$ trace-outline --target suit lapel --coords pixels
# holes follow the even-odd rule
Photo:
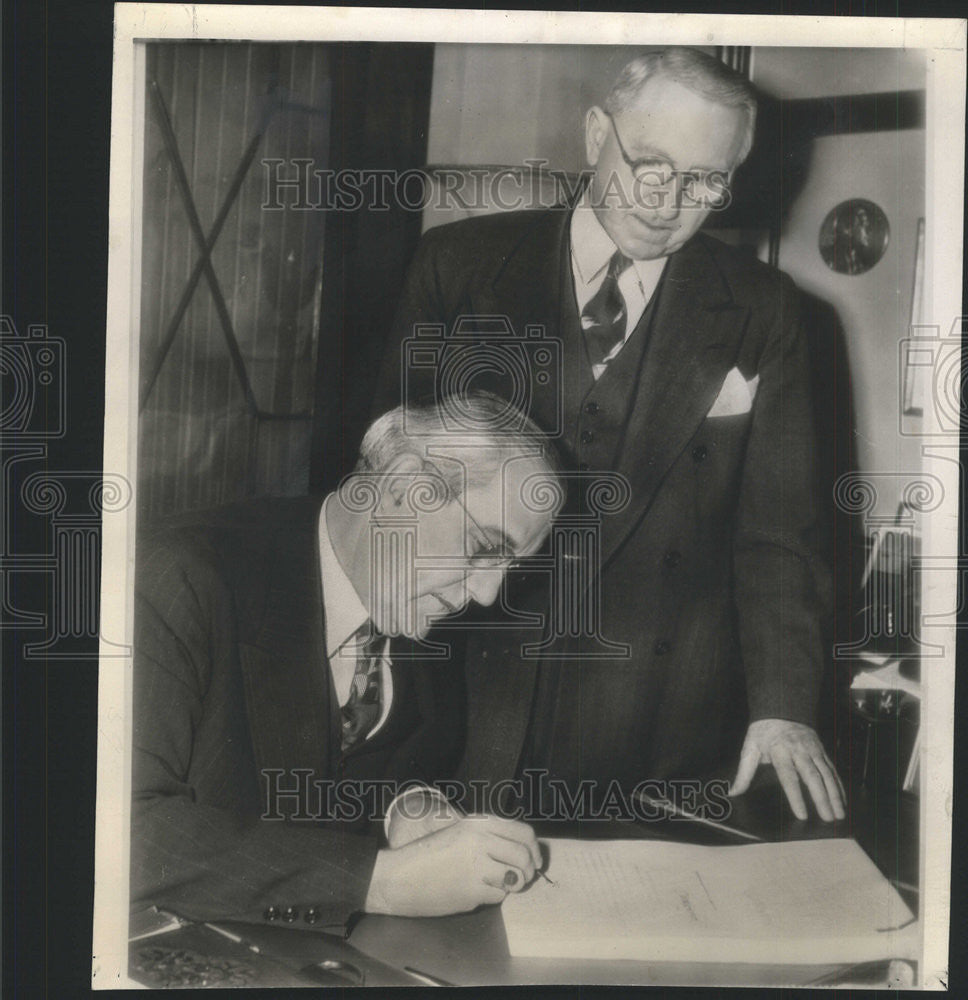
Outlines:
[[[670,259],[667,275],[661,285],[649,343],[632,404],[622,449],[615,468],[630,481],[631,501],[622,512],[604,519],[602,565],[611,558],[649,507],[666,473],[698,428],[711,407],[734,360],[746,324],[748,310],[733,303],[728,287],[701,239],[695,239]]]
[[[271,540],[272,557],[265,581],[265,613],[252,643],[240,643],[240,658],[244,678],[250,733],[258,768],[311,768],[321,775],[327,774],[338,750],[338,730],[331,717],[331,706],[336,704],[325,654],[323,610],[316,528],[319,506],[317,501],[295,525],[281,525]]]
[[[463,780],[482,779],[496,782],[515,774],[530,721],[530,711],[537,679],[538,659],[521,657],[520,649],[525,642],[538,640],[539,636],[508,629],[497,640],[494,632],[471,632],[468,637],[465,661],[467,728],[463,762],[457,775]]]
[[[508,254],[492,281],[489,300],[484,303],[484,311],[509,316],[517,338],[532,338],[536,327],[553,346],[556,370],[546,382],[530,377],[527,388],[532,395],[528,413],[541,427],[564,432],[562,400],[583,394],[593,381],[582,339],[565,335],[564,316],[575,312],[568,239],[571,212],[563,208],[534,214],[533,221],[523,231],[517,243]]]

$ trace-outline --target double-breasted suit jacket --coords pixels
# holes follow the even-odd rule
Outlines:
[[[456,329],[496,329],[492,316],[505,319],[519,342],[535,336],[535,327],[554,348],[553,368],[535,363],[534,347],[523,347],[532,375],[524,397],[493,362],[468,367],[474,385],[515,397],[542,427],[556,433],[568,467],[581,473],[616,472],[628,483],[628,503],[601,519],[599,546],[584,594],[597,602],[592,617],[602,638],[627,650],[621,655],[592,658],[602,645],[584,634],[558,635],[540,658],[522,654],[522,647],[540,636],[499,629],[470,632],[467,654],[468,738],[463,769],[466,776],[502,780],[531,765],[564,779],[632,780],[709,774],[736,753],[748,719],[777,717],[813,724],[823,663],[822,624],[829,600],[828,572],[818,550],[813,426],[807,353],[794,285],[780,272],[702,233],[670,257],[643,318],[600,380],[594,379],[581,332],[570,263],[568,210],[511,212],[430,229],[418,247],[400,303],[376,404],[379,411],[406,396],[449,391],[460,379],[437,379],[427,351],[414,355],[405,344],[439,323],[446,344]],[[540,607],[536,588],[510,582],[511,607]]]
[[[412,651],[391,640],[393,698],[386,722],[372,737],[344,754],[340,748],[340,712],[327,659],[317,528],[321,498],[262,500],[180,517],[138,539],[133,732],[132,903],[161,905],[190,918],[281,919],[288,908],[302,927],[306,915],[319,925],[341,921],[364,904],[378,845],[366,821],[377,819],[395,785],[410,779],[430,780],[448,775],[456,762],[462,725],[459,671],[396,654]]]

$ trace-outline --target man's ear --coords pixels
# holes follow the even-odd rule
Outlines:
[[[426,464],[421,456],[414,452],[405,452],[394,459],[385,471],[381,485],[380,509],[399,512],[403,507],[409,506],[407,500],[408,492],[414,485],[416,477],[426,469]]]
[[[585,143],[586,159],[590,167],[596,166],[608,133],[608,118],[604,110],[597,106],[593,106],[586,114],[585,123]]]

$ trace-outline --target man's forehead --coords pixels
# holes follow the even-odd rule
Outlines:
[[[495,485],[514,477],[526,476],[540,469],[547,469],[547,464],[538,447],[518,449],[477,443],[464,444],[459,440],[441,446],[435,445],[428,454],[428,460],[449,476],[460,470],[468,483],[475,484]]]
[[[480,485],[483,492],[491,493],[502,492],[505,497],[520,499],[533,489],[536,480],[554,480],[556,476],[540,456],[521,455],[511,457],[495,466],[492,474]]]
[[[675,103],[708,104],[728,114],[734,109],[705,96],[695,88],[664,73],[657,73],[649,78],[629,102],[626,109],[628,114],[638,114],[654,112]]]
[[[629,133],[629,145],[645,142],[656,143],[661,147],[673,149],[681,154],[693,151],[694,147],[710,148],[720,136],[712,136],[706,127],[712,123],[717,132],[739,137],[745,129],[745,115],[741,108],[724,105],[695,91],[678,81],[663,75],[658,75],[649,79],[629,106],[620,113],[622,122]]]

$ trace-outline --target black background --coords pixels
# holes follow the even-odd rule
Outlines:
[[[68,356],[67,437],[48,444],[50,471],[101,469],[106,307],[108,194],[113,11],[110,3],[75,0],[5,0],[3,10],[3,311],[20,331],[32,324],[47,324],[51,335],[65,338]],[[3,995],[11,997],[75,997],[89,993],[94,871],[94,801],[96,772],[97,660],[22,662],[22,645],[39,638],[37,633],[3,631]],[[937,1],[930,5],[853,2],[735,4],[720,1],[701,4],[609,4],[607,9],[830,15],[963,17],[963,4]],[[964,725],[956,734],[951,986],[959,992],[967,981],[963,941],[968,915],[964,906],[965,838]],[[43,610],[47,596],[41,589],[16,594],[18,608]],[[963,677],[956,693],[956,718],[963,719],[968,707]],[[550,990],[587,997],[598,990]],[[958,663],[965,669],[963,628]],[[585,5],[563,4],[558,9],[588,9]],[[524,9],[519,3],[496,5]],[[962,553],[967,548],[962,524]]]

